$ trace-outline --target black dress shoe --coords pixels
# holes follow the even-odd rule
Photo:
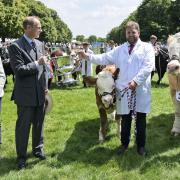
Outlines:
[[[45,160],[46,158],[45,154],[41,152],[35,152],[37,153],[33,153],[33,155],[41,160]]]
[[[17,164],[18,170],[20,170],[27,168],[26,167],[26,160],[24,159],[18,159],[18,166]]]
[[[122,155],[126,152],[128,147],[123,145],[121,147],[120,145],[119,151],[118,149],[117,155]]]
[[[145,148],[144,147],[141,147],[137,148],[137,151],[139,155],[144,156],[147,154]]]

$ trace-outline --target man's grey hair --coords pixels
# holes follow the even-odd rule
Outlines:
[[[32,26],[36,25],[37,21],[36,20],[40,21],[39,20],[39,17],[35,16],[29,16],[25,18],[23,22],[23,28],[26,29],[27,29],[27,25],[28,26],[34,27]]]

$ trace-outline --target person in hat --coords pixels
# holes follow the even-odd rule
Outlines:
[[[155,52],[156,57],[158,55],[160,48],[160,46],[157,41],[157,36],[153,35],[151,35],[150,38],[150,43],[153,47]]]
[[[115,48],[115,44],[113,40],[110,40],[108,43],[108,45],[106,51],[107,52],[108,52],[114,49]]]
[[[92,63],[90,61],[82,60],[82,67],[81,71],[83,79],[83,83],[84,87],[88,87],[87,86],[84,80],[84,77],[88,76],[92,76]],[[83,42],[83,44],[82,42],[83,48],[85,52],[85,53],[92,54],[93,54],[93,52],[89,47],[90,43],[86,42]]]
[[[28,141],[30,129],[32,123],[32,152],[35,157],[41,159],[39,160],[44,160],[46,157],[43,151],[43,128],[45,112],[45,95],[49,92],[46,86],[45,77],[45,72],[40,73],[43,68],[47,63],[47,59],[44,55],[44,44],[35,38],[39,38],[40,33],[42,32],[40,20],[37,16],[29,16],[24,19],[23,23],[24,35],[12,44],[9,48],[10,60],[11,66],[15,74],[15,78],[14,87],[12,95],[12,98],[17,106],[17,113],[18,117],[16,123],[15,136],[17,157],[18,169],[23,169],[26,167],[27,151]]]
[[[126,42],[107,53],[95,55],[90,54],[82,52],[79,53],[80,58],[85,59],[93,63],[101,65],[115,64],[116,67],[120,69],[120,72],[117,79],[115,83],[115,88],[117,97],[116,100],[116,110],[118,115],[121,115],[121,144],[122,144],[118,150],[118,156],[123,154],[127,151],[130,142],[131,126],[132,118],[136,118],[136,133],[137,153],[142,156],[146,155],[145,145],[146,141],[146,114],[150,112],[151,96],[151,73],[153,69],[155,60],[155,55],[152,46],[148,43],[141,41],[140,36],[140,28],[138,23],[133,21],[129,21],[126,25],[126,36],[127,42]]]

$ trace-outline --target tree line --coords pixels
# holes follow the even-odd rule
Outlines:
[[[0,36],[4,42],[5,38],[18,38],[22,35],[23,31],[22,24],[23,21],[26,16],[38,16],[40,19],[42,26],[43,31],[40,36],[40,40],[48,42],[67,42],[71,41],[72,37],[72,33],[70,29],[68,27],[66,23],[64,23],[58,15],[56,11],[46,7],[42,2],[34,0],[0,0],[0,25],[1,23],[0,30]]]
[[[127,40],[125,40],[125,26],[128,21],[131,20],[137,21],[139,23],[141,30],[141,39],[145,41],[149,41],[149,39],[150,35],[155,34],[161,42],[162,41],[166,41],[168,35],[173,34],[174,34],[180,31],[180,0],[144,0],[139,7],[124,20],[118,27],[114,27],[107,35],[107,39],[111,39],[118,43],[122,43]]]

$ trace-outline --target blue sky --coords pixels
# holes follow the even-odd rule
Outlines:
[[[57,11],[62,20],[66,23],[71,30],[74,38],[77,35],[85,35],[85,37],[89,37],[91,35],[95,35],[98,37],[105,37],[108,32],[114,27],[120,25],[122,21],[139,6],[143,0],[39,0],[42,2],[49,8],[51,8]]]

